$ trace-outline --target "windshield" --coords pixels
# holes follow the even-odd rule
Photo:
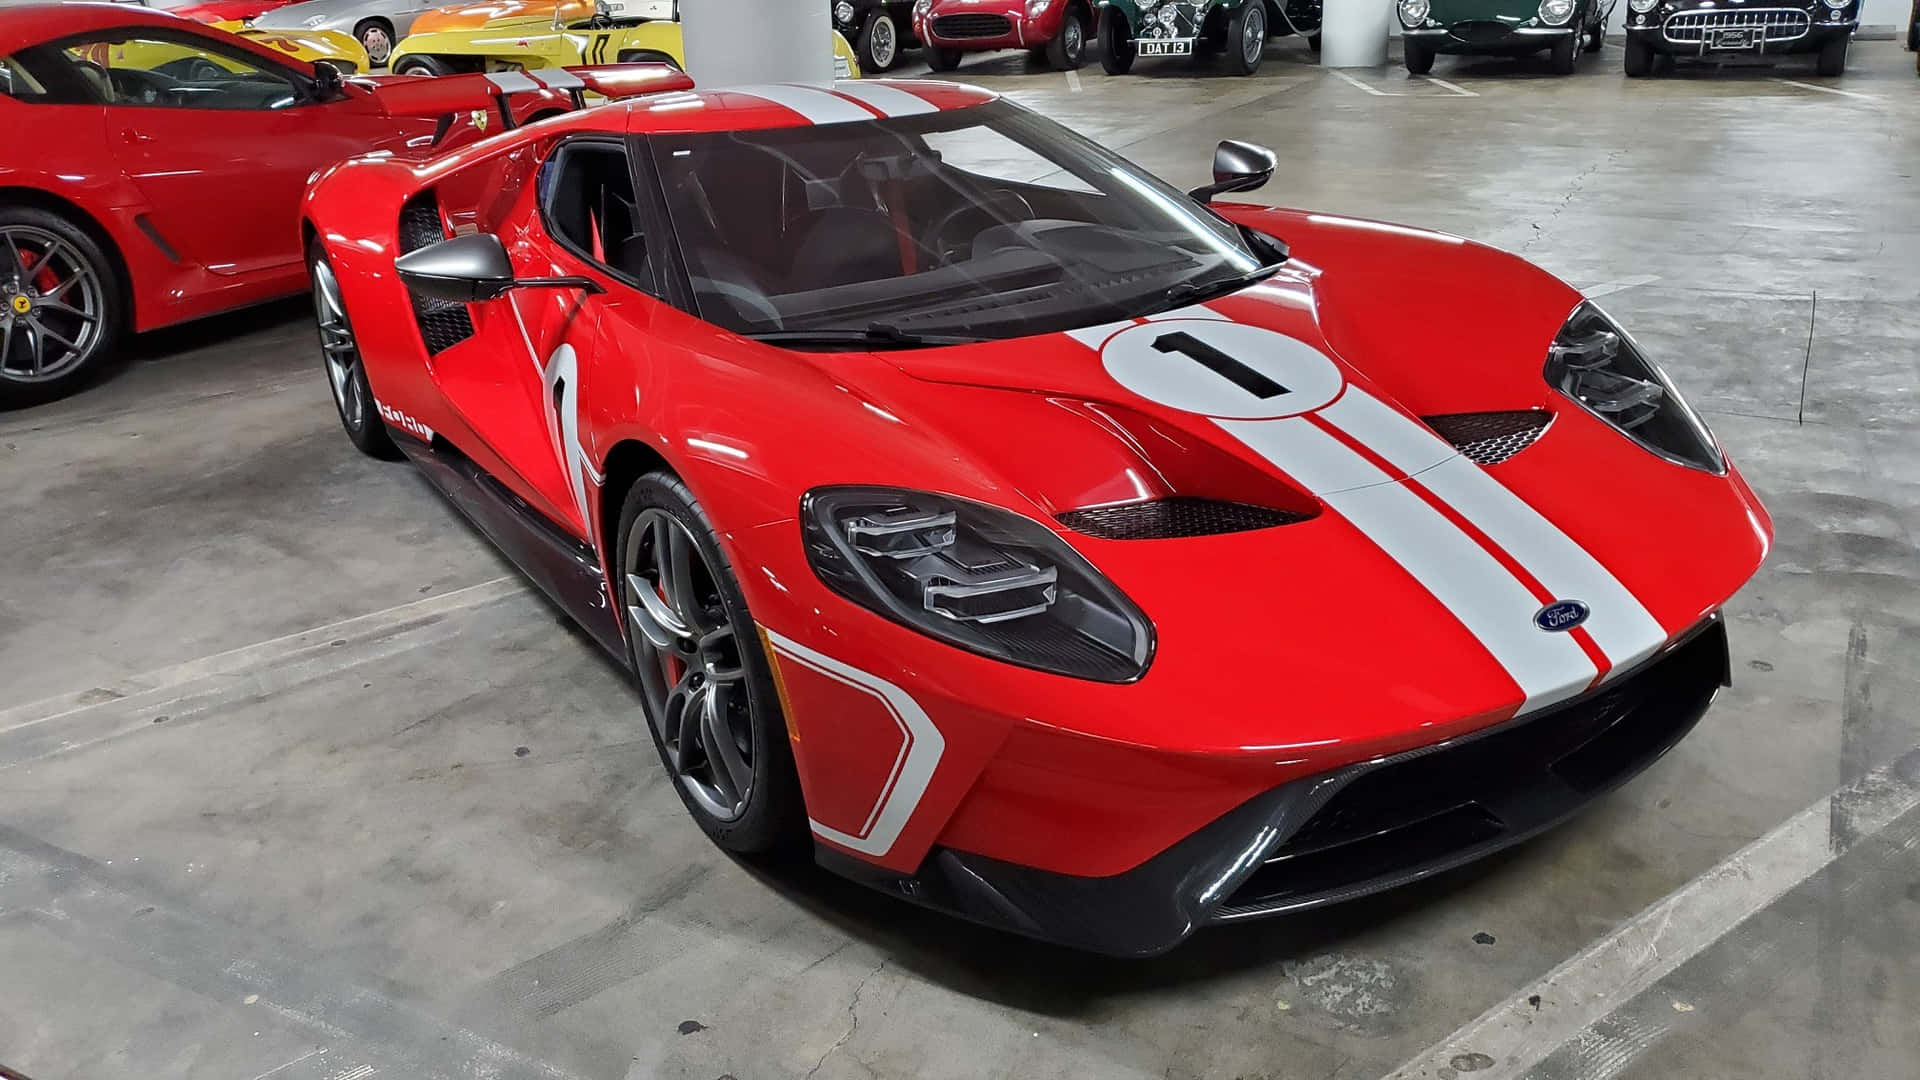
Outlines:
[[[660,135],[651,140],[671,216],[702,318],[742,334],[863,333],[880,326],[890,335],[961,335],[974,339],[1004,338],[1065,329],[1163,310],[1174,293],[1190,300],[1209,287],[1244,281],[1263,262],[1233,225],[1110,152],[1008,101],[903,118],[757,131]]]

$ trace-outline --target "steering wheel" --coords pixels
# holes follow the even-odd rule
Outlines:
[[[930,245],[938,255],[943,265],[950,265],[971,254],[972,236],[966,237],[964,243],[949,243],[945,235],[955,224],[974,214],[986,215],[995,224],[1000,224],[999,215],[992,214],[992,208],[1000,205],[1014,212],[1005,216],[1017,221],[1030,220],[1035,215],[1030,202],[1016,191],[998,188],[980,202],[963,204],[949,211],[936,220],[927,233]]]
[[[154,73],[180,81],[201,82],[235,78],[234,73],[204,57],[184,57],[167,63],[154,69]]]

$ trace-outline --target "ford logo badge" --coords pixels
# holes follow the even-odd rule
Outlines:
[[[1558,600],[1539,609],[1534,618],[1535,625],[1540,629],[1548,632],[1561,632],[1568,631],[1582,624],[1590,614],[1589,606],[1579,600]]]

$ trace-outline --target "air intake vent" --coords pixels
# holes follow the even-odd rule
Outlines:
[[[430,354],[437,354],[472,337],[474,330],[466,305],[457,302],[429,299],[414,295],[412,304],[419,330]],[[415,196],[403,206],[399,226],[400,247],[403,255],[446,239],[436,198],[430,190]]]
[[[1060,515],[1058,520],[1074,530],[1105,540],[1149,540],[1212,535],[1256,530],[1307,520],[1311,515],[1233,502],[1191,497],[1173,497],[1150,501],[1073,511]]]
[[[1453,414],[1424,417],[1424,422],[1438,434],[1453,444],[1465,456],[1481,465],[1493,465],[1506,461],[1535,442],[1552,421],[1553,413],[1542,410]]]

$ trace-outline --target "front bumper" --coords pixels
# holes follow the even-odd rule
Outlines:
[[[1742,55],[1776,55],[1816,51],[1832,39],[1850,37],[1858,27],[1858,18],[1825,19],[1808,15],[1804,9],[1783,8],[1777,9],[1691,10],[1663,16],[1628,14],[1625,32],[1630,41],[1650,46],[1654,51],[1677,56],[1736,57]],[[1726,32],[1746,31],[1751,44],[1727,46]]]
[[[1449,25],[1401,28],[1404,36],[1442,54],[1519,54],[1550,48],[1556,41],[1577,35],[1581,31],[1575,26],[1553,27],[1533,25],[1512,25],[1490,20],[1457,22]]]
[[[896,873],[820,845],[815,850],[822,866],[902,898],[1017,933],[1111,955],[1149,956],[1172,948],[1201,926],[1309,909],[1417,881],[1535,836],[1645,769],[1687,734],[1731,676],[1725,627],[1716,613],[1638,667],[1573,700],[1490,729],[1283,784],[1243,803],[1132,870],[1103,878],[1059,874],[937,846],[913,875]]]
[[[922,20],[916,20],[913,30],[920,40],[929,46],[967,51],[987,51],[1005,49],[1031,49],[1046,45],[1059,33],[1065,7],[1063,2],[1032,18],[1016,13],[935,13]]]

